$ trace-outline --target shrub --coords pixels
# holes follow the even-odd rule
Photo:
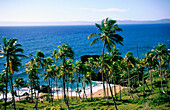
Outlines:
[[[154,105],[160,105],[165,103],[170,102],[170,95],[166,94],[159,93],[158,97],[155,98],[150,102]]]

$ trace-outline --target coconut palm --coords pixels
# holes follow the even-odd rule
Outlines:
[[[44,68],[45,64],[44,62],[45,62],[44,56],[45,58],[45,56],[43,52],[39,50],[39,51],[36,52],[36,56],[31,55],[30,53],[30,56],[32,56],[32,59],[36,66],[34,67],[38,68],[34,70],[41,70],[39,69]],[[36,76],[37,79],[36,80],[37,86],[36,84],[37,88],[36,88],[38,91],[39,83],[38,79],[39,79],[38,75],[41,74],[40,72],[36,71],[35,73],[37,77]],[[38,92],[37,97],[35,93],[36,101],[34,108],[38,109],[37,108],[38,104],[38,98],[39,93]]]
[[[55,57],[57,58],[55,59],[61,59],[62,60],[63,70],[63,76],[62,74],[63,78],[63,84],[64,96],[64,100],[69,110],[69,107],[68,102],[66,98],[65,87],[65,81],[66,69],[65,71],[66,65],[66,58],[74,59],[74,53],[71,47],[67,44],[62,44],[62,46],[58,46],[58,52]]]
[[[110,56],[109,54],[107,58],[108,60],[106,61],[109,61],[110,65],[108,65],[110,69],[110,77],[111,75],[113,80],[114,86],[115,100],[116,98],[116,92],[115,81],[116,77],[115,79],[115,74],[118,70],[118,65],[117,61],[123,58],[120,56],[121,54],[119,51],[118,53],[119,49],[115,48],[116,49],[112,49],[110,53]]]
[[[138,66],[140,70],[142,75],[142,79],[143,89],[143,96],[147,95],[146,94],[145,89],[145,80],[146,78],[145,77],[144,70],[146,66],[146,62],[145,58],[142,58],[138,60]]]
[[[130,69],[134,67],[135,65],[135,58],[133,57],[133,53],[132,52],[128,52],[125,56],[124,60],[126,63],[127,69],[128,75],[127,73],[128,79],[128,92],[132,93],[131,92],[130,81]],[[132,97],[133,99],[133,96]]]
[[[93,94],[92,89],[92,75],[96,74],[95,73],[94,69],[95,67],[95,60],[91,57],[89,58],[88,59],[87,65],[89,65],[90,69],[89,68],[90,81],[90,91],[91,101],[93,101],[93,99],[92,92]]]
[[[18,95],[19,93],[19,87],[26,87],[27,86],[26,81],[23,80],[23,78],[15,78],[15,81],[14,79],[15,85],[14,83],[15,86],[18,90]],[[20,94],[19,96],[19,101],[20,99]]]
[[[68,101],[69,99],[69,87],[68,89],[69,85],[69,79],[70,81],[69,77],[70,79],[72,75],[74,75],[73,63],[72,62],[70,59],[67,59],[66,62],[66,67],[65,65],[66,69],[65,67],[66,73],[66,77],[67,87],[67,91]]]
[[[152,69],[152,65],[153,67],[156,63],[157,65],[157,59],[154,59],[154,56],[157,54],[152,50],[150,51],[148,51],[146,55],[145,53],[146,63],[147,67],[148,65],[148,73],[150,73],[150,77],[151,87],[151,91],[153,94],[153,90],[152,77],[152,72],[149,71]]]
[[[52,88],[52,81],[55,77],[55,70],[56,66],[54,65],[48,65],[48,69],[47,67],[46,73],[43,79],[44,79],[46,82],[48,78],[49,83],[49,87],[50,89],[50,78],[51,80],[51,90]],[[51,96],[51,106],[53,106],[52,92],[52,89],[51,91],[51,95],[50,93]],[[50,90],[47,91],[49,92]],[[50,100],[50,97],[49,98]],[[49,94],[49,93],[48,93],[48,94]]]
[[[56,82],[56,87],[57,97],[59,101],[58,91],[57,88],[58,86],[57,81],[58,83],[58,79],[60,79],[59,74],[61,70],[61,67],[60,66],[56,66],[55,72]]]
[[[77,88],[76,97],[78,92],[79,96],[80,100],[81,100],[79,88],[80,78],[80,74],[82,71],[82,63],[83,65],[82,61],[78,60],[77,62],[76,60],[75,66],[76,74],[76,78]],[[78,78],[78,74],[79,72],[79,76]],[[77,100],[77,97],[76,98]]]
[[[157,47],[155,47],[155,49],[156,55],[154,56],[158,59],[159,59],[160,62],[159,63],[160,74],[161,80],[161,86],[163,93],[166,93],[163,87],[162,78],[162,67],[160,67],[164,64],[166,57],[164,56],[168,55],[168,50],[166,45],[160,43],[160,45],[159,43]]]
[[[34,90],[37,84],[35,80],[39,78],[36,77],[38,77],[37,74],[37,72],[41,71],[40,70],[36,64],[36,61],[34,59],[30,59],[28,63],[27,62],[25,68],[27,75],[28,73],[29,82],[28,86],[29,85],[31,89],[31,99],[33,103],[33,88]],[[34,91],[35,93],[35,90]]]
[[[104,50],[106,45],[106,48],[110,51],[113,46],[114,48],[116,43],[123,45],[122,43],[123,39],[119,34],[117,34],[115,33],[123,30],[117,26],[119,25],[115,24],[117,22],[114,20],[112,20],[108,18],[105,19],[101,22],[101,25],[97,24],[97,23],[95,24],[99,31],[99,33],[93,33],[88,36],[88,39],[93,38],[91,37],[99,36],[99,37],[95,39],[91,42],[90,46],[95,43],[99,41],[100,40],[104,42],[103,47],[102,53],[103,65],[105,69],[104,56]],[[102,68],[102,75],[103,87],[104,97],[106,96],[104,82],[104,75],[103,77],[104,73],[103,74],[104,70]]]
[[[13,57],[21,57],[25,56],[20,53],[23,53],[23,49],[19,47],[23,46],[20,44],[15,44],[17,43],[17,39],[10,39],[8,40],[4,37],[2,38],[3,42],[3,46],[1,43],[0,45],[2,49],[1,51],[0,49],[0,55],[3,55],[1,56],[0,57],[4,57],[5,55],[6,59],[6,63],[7,61],[6,68],[6,82],[5,80],[6,84],[6,88],[5,101],[5,105],[4,103],[5,107],[5,110],[6,110],[7,95],[8,79],[8,74],[11,73],[12,75],[12,71],[9,70],[12,69],[10,70],[14,69],[12,67],[12,62],[10,67],[10,59],[13,59]],[[12,91],[13,101],[14,109],[16,109],[15,106],[15,98],[14,100],[13,88]],[[13,84],[11,84],[12,85],[13,87]],[[10,82],[12,83],[12,81]]]
[[[1,72],[3,73],[0,73],[0,93],[4,94],[3,95],[3,100],[4,98],[5,92],[6,92],[4,88],[6,87],[5,82],[5,78],[6,80],[5,76],[5,72]]]

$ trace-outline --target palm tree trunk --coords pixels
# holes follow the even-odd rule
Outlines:
[[[48,79],[49,83],[48,90],[48,102],[50,102],[50,94],[49,96],[50,92],[50,79]]]
[[[63,84],[64,96],[64,100],[66,105],[68,109],[69,110],[69,106],[68,102],[66,98],[65,85],[65,58],[63,58]]]
[[[68,81],[69,83],[68,79],[68,75],[66,75],[67,83],[67,100],[69,103],[69,93],[68,84],[69,86]]]
[[[130,92],[130,76],[129,71],[129,67],[127,67],[128,73],[128,95]]]
[[[35,93],[36,102],[34,108],[36,108],[36,110],[37,110],[38,104],[38,94],[39,94],[38,92],[36,97],[36,91]],[[38,74],[37,76],[37,91],[38,89]]]
[[[71,99],[73,99],[72,96],[72,81],[71,84]]]
[[[121,84],[119,87],[120,99],[121,101]]]
[[[19,86],[17,89],[18,89],[19,101],[20,99],[19,90]]]
[[[56,76],[56,87],[57,97],[59,101],[58,91],[57,88],[58,90],[57,78]]]
[[[76,101],[77,103],[77,99],[78,87],[78,81],[77,70],[76,72],[76,78],[77,88],[76,97]]]
[[[31,78],[31,97],[32,103],[33,101],[33,90],[32,92],[33,87],[32,86],[33,86],[33,82]]]
[[[77,84],[77,89],[79,96],[80,100],[81,100],[79,88],[78,82],[80,82],[80,74],[79,72],[79,76]]]
[[[86,84],[84,79],[84,88],[83,86],[84,90],[84,94],[86,98],[86,102],[87,100],[88,102],[86,93],[85,89],[85,86]]]
[[[116,93],[117,95],[116,91],[116,88],[115,83],[114,74],[113,76],[114,88],[115,100],[117,100]]]
[[[113,96],[112,88],[111,88],[109,80],[108,80],[110,91],[112,98],[114,102],[115,109],[117,110],[117,107],[115,99]]]
[[[90,75],[90,89],[91,101],[93,101],[92,92],[92,85],[91,74]]]
[[[151,73],[150,70],[150,66],[148,69],[148,74],[150,72],[150,76],[151,88],[151,93],[153,93],[153,89],[152,80],[152,71]]]
[[[143,79],[142,77],[143,87],[143,97],[145,94],[145,85],[144,81],[145,83],[144,78],[144,74],[143,69],[142,67],[142,71]]]
[[[8,86],[8,73],[9,63],[9,59],[7,55],[6,59],[7,61],[6,74],[6,89],[5,98],[5,102],[4,106],[5,110],[6,110],[7,100],[7,94],[8,88],[7,90]]]
[[[102,53],[103,65],[103,66],[102,68],[101,66],[102,70],[102,76],[103,88],[104,98],[106,98],[105,86],[104,79],[104,72],[103,68],[104,67],[105,68],[104,58],[104,54],[105,42],[104,43]]]
[[[12,105],[14,106],[14,110],[16,110],[15,104],[15,100],[14,95],[13,86],[12,75],[10,76],[11,82],[12,94]]]
[[[161,63],[161,58],[160,61],[160,70],[161,82],[161,87],[164,94],[165,92],[163,86],[162,78],[162,74]]]
[[[53,102],[52,93],[52,77],[51,79],[51,106],[53,106]]]

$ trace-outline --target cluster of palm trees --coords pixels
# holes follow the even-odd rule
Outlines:
[[[160,44],[152,50],[147,52],[143,58],[138,58],[134,57],[132,52],[128,52],[123,58],[120,53],[115,44],[121,44],[122,46],[123,38],[116,32],[120,32],[123,30],[117,26],[115,19],[113,20],[106,18],[99,24],[95,24],[100,33],[93,33],[88,36],[88,39],[95,37],[97,37],[92,41],[90,45],[94,44],[100,40],[104,42],[102,51],[102,55],[98,58],[94,60],[91,56],[85,63],[79,60],[75,62],[74,59],[75,59],[73,49],[67,44],[63,44],[56,49],[51,52],[51,57],[46,57],[42,51],[37,51],[36,56],[30,55],[31,59],[26,64],[25,69],[28,75],[29,80],[29,84],[28,84],[31,89],[31,97],[32,103],[34,99],[36,99],[35,106],[34,106],[37,110],[39,94],[34,92],[36,88],[38,91],[39,83],[39,79],[41,75],[45,81],[48,81],[48,85],[52,88],[53,81],[57,82],[56,83],[56,88],[58,85],[58,79],[62,80],[64,99],[64,101],[69,110],[69,84],[71,85],[76,82],[77,86],[76,95],[76,99],[77,101],[77,93],[81,101],[83,101],[85,97],[87,101],[86,88],[85,90],[87,84],[90,83],[90,95],[91,101],[93,101],[92,88],[92,76],[96,75],[101,73],[103,85],[103,95],[105,99],[109,96],[108,92],[108,88],[109,88],[113,100],[115,105],[115,109],[117,109],[116,102],[117,98],[116,93],[116,89],[115,85],[114,86],[114,97],[111,84],[115,84],[120,84],[127,87],[129,96],[133,98],[132,92],[135,92],[137,87],[143,85],[143,95],[146,95],[145,88],[145,84],[149,88],[146,82],[149,79],[151,83],[151,89],[152,94],[154,91],[153,84],[152,86],[153,75],[151,71],[159,70],[159,75],[161,79],[161,87],[163,93],[167,93],[167,78],[169,70],[168,70],[170,58],[166,45]],[[18,71],[18,68],[21,64],[21,59],[18,57],[26,57],[20,53],[24,52],[20,44],[16,44],[17,39],[9,39],[8,42],[4,36],[3,41],[4,45],[1,45],[2,49],[0,52],[6,58],[5,69],[6,74],[1,75],[0,80],[0,90],[3,90],[4,87],[6,87],[5,92],[5,110],[6,108],[7,96],[7,92],[8,82],[12,83],[11,84],[12,95],[13,93],[13,88],[12,75],[14,71]],[[48,92],[49,92],[48,97],[49,101],[53,106],[52,90],[49,89]],[[80,89],[79,85],[81,82],[83,89],[83,97],[80,96]],[[166,90],[164,90],[165,87],[163,83],[163,78],[166,83]],[[106,83],[110,86],[107,88],[107,94],[105,85]],[[104,53],[105,47],[108,51],[108,53]],[[13,94],[13,103],[15,106],[15,100]],[[57,93],[58,96],[58,90]]]

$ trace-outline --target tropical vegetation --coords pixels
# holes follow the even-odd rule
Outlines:
[[[4,95],[0,103],[0,109],[16,109],[43,109],[47,110],[52,109],[118,109],[125,109],[125,107],[123,104],[127,104],[126,109],[164,109],[169,108],[170,96],[170,83],[169,66],[170,58],[170,54],[166,45],[160,43],[159,45],[145,53],[142,58],[135,57],[132,52],[129,52],[123,57],[116,46],[117,44],[123,45],[123,37],[117,33],[124,31],[116,24],[116,21],[106,18],[100,24],[96,24],[99,33],[93,33],[88,36],[88,39],[93,39],[90,45],[97,43],[100,39],[103,43],[102,54],[97,58],[90,57],[84,62],[79,60],[75,62],[74,52],[72,48],[68,44],[64,44],[60,45],[57,49],[52,50],[51,56],[46,56],[41,50],[37,51],[36,55],[28,55],[29,60],[24,67],[29,79],[28,83],[22,78],[15,78],[13,84],[13,75],[15,70],[15,72],[19,71],[19,67],[22,67],[21,63],[22,59],[21,57],[25,57],[23,54],[23,49],[21,48],[22,44],[17,44],[17,39],[11,39],[7,40],[4,36],[2,39],[4,44],[0,44],[1,48],[0,53],[1,57],[6,59],[4,63],[4,69],[0,75],[0,94]],[[96,77],[101,76],[103,87],[103,97],[93,97],[93,86],[92,84],[94,75]],[[31,94],[23,99],[16,102],[15,99],[15,95],[20,93],[14,93],[14,86],[19,92],[19,89],[26,86],[30,88]],[[44,96],[39,96],[40,85],[39,80],[41,78],[47,82],[48,88],[48,95],[43,97]],[[62,81],[63,98],[59,98],[57,88],[59,79],[61,83]],[[72,87],[73,83],[76,83],[76,97],[72,97],[72,91],[70,99],[69,92]],[[87,95],[86,87],[89,83],[90,87],[90,94],[88,99]],[[12,101],[7,100],[9,91],[12,95]],[[53,91],[57,91],[57,99],[54,99]],[[119,88],[119,92],[116,91],[116,85],[120,85]],[[56,84],[56,90],[53,86],[54,81]],[[80,85],[80,83],[83,86],[81,91]],[[80,91],[84,94],[80,96]],[[45,97],[46,100],[40,101]],[[94,40],[93,37],[97,37]],[[105,54],[105,48],[107,52]],[[8,88],[10,85],[10,89]]]

